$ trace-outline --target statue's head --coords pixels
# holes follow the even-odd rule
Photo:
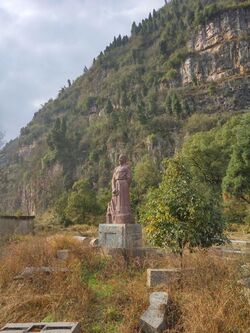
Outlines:
[[[127,159],[126,155],[122,154],[119,156],[119,161],[120,165],[122,165],[126,164],[127,160]]]

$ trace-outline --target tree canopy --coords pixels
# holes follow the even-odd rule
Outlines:
[[[4,136],[3,132],[0,131],[0,149],[4,144]]]
[[[250,204],[250,114],[246,114],[241,120],[240,124],[236,127],[236,138],[232,153],[227,168],[225,177],[223,178],[222,187],[224,192],[228,193],[237,198],[241,199]]]
[[[224,239],[223,232],[224,226],[218,205],[212,195],[205,194],[197,181],[191,175],[185,162],[181,158],[177,157],[166,162],[165,172],[158,189],[151,190],[148,194],[145,204],[141,207],[141,221],[146,227],[146,232],[152,244],[158,246],[169,247],[175,252],[182,256],[185,248],[202,247],[207,247],[213,244],[221,244]]]

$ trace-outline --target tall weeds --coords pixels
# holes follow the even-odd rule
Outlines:
[[[148,305],[148,296],[151,291],[146,288],[146,268],[153,267],[179,267],[179,259],[174,257],[156,258],[148,258],[144,260],[132,260],[128,266],[122,257],[112,258],[107,256],[95,249],[85,248],[70,237],[62,236],[50,237],[31,237],[19,242],[5,246],[2,250],[0,261],[0,325],[4,326],[7,322],[62,321],[80,321],[83,333],[132,333],[139,332],[138,324],[140,315],[144,312]],[[209,333],[244,333],[250,326],[250,306],[241,287],[236,283],[240,276],[238,272],[240,263],[236,261],[225,261],[218,257],[203,252],[184,255],[184,267],[191,268],[182,276],[181,280],[175,281],[170,286],[161,286],[154,290],[166,290],[170,295],[174,305],[170,311],[175,324],[168,332]],[[36,267],[47,266],[57,268],[67,268],[67,272],[59,272],[51,274],[39,273],[34,274],[21,280],[14,279],[28,266]],[[70,248],[71,254],[65,262],[56,258],[56,250]]]

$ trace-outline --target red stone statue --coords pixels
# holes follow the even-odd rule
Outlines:
[[[129,188],[131,181],[131,172],[130,168],[127,164],[127,159],[125,155],[120,155],[119,160],[120,166],[116,167],[113,174],[112,183],[112,198],[110,203],[108,204],[107,215],[106,214],[107,223],[118,224],[128,224],[132,223],[132,218],[130,204],[129,192]]]

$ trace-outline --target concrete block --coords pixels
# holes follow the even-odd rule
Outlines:
[[[222,248],[222,256],[243,256],[247,254],[247,252],[240,249],[235,249],[237,248],[233,249],[227,248]]]
[[[243,257],[242,258],[250,255],[250,250],[243,248],[242,249],[229,247],[213,247],[208,251],[211,253],[219,257],[223,260],[229,261],[238,260],[239,257]]]
[[[162,333],[167,327],[167,307],[169,299],[168,294],[165,292],[155,292],[150,295],[150,305],[149,307],[143,314],[140,318],[140,325],[139,323],[140,328],[143,333]]]
[[[89,237],[77,236],[73,236],[73,239],[78,242],[82,243],[84,245],[88,246],[90,241],[90,238]]]
[[[97,238],[95,238],[91,240],[89,244],[91,247],[98,247],[99,245],[99,239]]]
[[[147,285],[149,288],[153,288],[157,286],[162,284],[166,285],[168,284],[175,279],[176,279],[180,277],[181,269],[177,268],[173,268],[169,269],[147,269]]]
[[[62,250],[57,250],[57,258],[61,260],[67,260],[71,252],[70,250],[66,249]]]
[[[138,248],[142,246],[142,230],[141,225],[137,224],[99,224],[99,245],[105,248],[118,249],[120,248],[125,249]]]
[[[80,324],[78,323],[56,322],[54,323],[10,323],[6,325],[2,328],[1,327],[0,332],[9,333],[16,333],[37,332],[48,333],[81,333]]]

